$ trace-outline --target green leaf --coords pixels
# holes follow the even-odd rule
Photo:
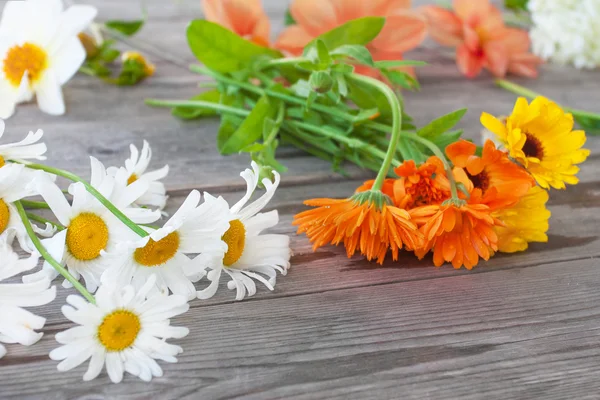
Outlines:
[[[366,45],[378,36],[385,23],[385,18],[379,17],[364,17],[358,19],[352,20],[321,35],[316,40],[322,40],[328,48],[332,50],[344,45]]]
[[[451,131],[443,134],[436,138],[431,141],[443,151],[445,151],[446,147],[452,143],[458,141],[463,133],[463,130],[458,130],[454,131]]]
[[[284,19],[285,26],[289,26],[297,24],[294,18],[291,14],[290,10],[288,9],[285,14],[285,21]]]
[[[261,143],[253,143],[245,147],[240,150],[241,152],[252,153],[263,151],[265,148],[265,146]]]
[[[528,9],[527,7],[529,0],[505,0],[505,6],[507,9],[511,9],[517,11],[527,11]]]
[[[119,75],[116,80],[116,84],[120,86],[131,86],[136,84],[142,80],[146,77],[145,68],[143,64],[136,60],[128,60],[123,63],[122,69]]]
[[[331,56],[330,56],[328,48],[322,40],[317,39],[306,46],[303,52],[303,56],[312,62],[312,69],[317,70],[325,70],[329,68],[332,62]],[[305,63],[302,63],[302,67],[306,68]]]
[[[131,21],[119,20],[113,20],[105,22],[105,26],[110,29],[118,32],[126,36],[132,36],[138,32],[143,26],[146,20],[135,20]]]
[[[249,115],[232,135],[227,140],[220,149],[222,154],[231,154],[239,152],[242,149],[261,138],[263,130],[263,123],[266,118],[274,119],[279,107],[279,101],[263,96],[258,101]]]
[[[237,118],[229,115],[224,115],[221,120],[221,123],[218,131],[217,138],[217,147],[220,153],[224,155],[223,149],[225,145],[234,134],[236,131],[239,125],[237,122]]]
[[[402,88],[410,90],[416,90],[420,89],[420,85],[418,81],[410,75],[408,73],[396,70],[381,70],[385,77],[393,84]]]
[[[435,119],[425,126],[417,131],[417,134],[422,137],[426,138],[430,140],[434,139],[453,128],[456,124],[460,121],[467,111],[467,109],[461,109]]]
[[[360,63],[366,65],[373,67],[375,66],[372,56],[368,49],[364,46],[360,45],[343,45],[332,51],[330,55],[337,55],[350,57],[354,59]]]
[[[348,93],[348,89],[346,80],[344,76],[339,74],[336,78],[337,83],[337,87],[339,94],[343,97],[347,97]]]
[[[215,111],[210,109],[205,109],[193,107],[175,107],[172,111],[172,115],[179,118],[188,120],[214,116],[218,114]],[[229,105],[233,103],[233,98],[222,94],[216,89],[204,92],[189,99],[190,101],[198,100],[221,104]]]
[[[381,118],[385,120],[389,119],[391,116],[391,109],[388,101],[380,91],[374,91],[371,87],[360,82],[352,81],[348,81],[349,97],[353,103],[362,109],[378,109],[381,114]]]
[[[426,66],[429,64],[423,61],[409,60],[389,60],[387,61],[376,61],[374,65],[378,68],[389,69],[394,68],[414,66],[416,67],[421,66]]]
[[[268,48],[259,46],[244,39],[227,29],[215,23],[203,20],[194,20],[189,25],[187,29],[187,35],[188,43],[192,52],[199,61],[212,70],[223,73],[229,73],[241,70],[246,69],[252,61],[260,56],[268,56],[274,58],[280,58],[283,56],[279,52]]]
[[[585,130],[587,134],[594,135],[600,135],[600,116],[597,118],[593,118],[579,115],[573,112],[574,120],[579,124],[581,128]]]

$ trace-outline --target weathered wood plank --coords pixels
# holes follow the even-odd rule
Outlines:
[[[105,376],[84,385],[79,380],[84,368],[80,367],[73,373],[56,376],[54,362],[45,359],[45,354],[55,345],[48,339],[29,349],[17,348],[10,359],[20,363],[0,365],[0,379],[4,398],[80,398],[84,396],[146,398],[275,399],[343,398],[347,399],[404,398],[466,399],[543,397],[547,399],[584,398],[600,389],[597,377],[600,364],[600,276],[597,272],[598,258],[574,262],[547,264],[528,268],[441,278],[424,282],[417,281],[317,293],[300,296],[197,308],[173,322],[189,326],[193,333],[181,342],[186,351],[178,364],[165,367],[166,375],[151,386],[128,377],[123,385],[109,385]]]

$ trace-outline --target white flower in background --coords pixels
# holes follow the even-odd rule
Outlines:
[[[207,288],[197,293],[198,298],[205,299],[212,297],[217,291],[220,278],[223,272],[229,275],[232,280],[228,282],[229,289],[237,289],[236,300],[242,300],[246,295],[253,296],[257,290],[253,279],[262,282],[269,290],[273,290],[276,282],[277,271],[285,275],[290,265],[289,261],[291,256],[288,236],[279,234],[260,234],[265,230],[274,226],[279,222],[278,214],[276,210],[265,213],[259,213],[268,203],[274,195],[280,180],[279,174],[274,171],[274,182],[264,178],[262,182],[267,192],[254,202],[246,206],[259,183],[259,166],[253,161],[252,166],[253,170],[247,169],[241,173],[247,184],[247,191],[244,197],[230,209],[229,228],[222,238],[227,245],[227,250],[216,254],[202,253],[186,266],[186,273],[196,280],[206,274],[211,283]]]
[[[55,287],[50,288],[50,282],[47,278],[30,283],[22,283],[0,284],[0,343],[18,343],[28,346],[37,342],[44,335],[34,330],[43,328],[46,320],[28,311],[22,307],[32,307],[44,305],[54,300],[56,293]],[[11,247],[12,235],[3,233],[0,237],[0,282],[37,266],[39,255],[35,254],[21,260]],[[6,348],[0,344],[0,358],[6,354]]]
[[[112,167],[108,169],[111,174],[124,177],[128,184],[136,182],[139,180],[148,182],[149,186],[147,191],[135,203],[141,206],[155,206],[162,210],[165,206],[168,198],[164,184],[160,180],[166,177],[169,171],[168,164],[160,169],[149,172],[147,170],[152,157],[152,151],[147,141],[144,141],[141,153],[135,145],[130,145],[131,156],[125,162],[125,168],[120,168]]]
[[[38,143],[43,136],[43,131],[38,129],[35,133],[31,132],[21,141],[16,143],[0,144],[0,167],[4,166],[8,160],[11,160],[23,162],[30,159],[39,160],[44,160],[47,158],[43,155],[47,152],[47,146],[43,143]],[[5,130],[5,125],[4,121],[0,119],[0,139],[3,135]]]
[[[170,326],[169,319],[187,311],[190,307],[184,297],[175,295],[168,296],[158,293],[151,293],[155,284],[153,276],[137,293],[131,285],[120,289],[102,285],[95,296],[97,305],[91,304],[79,296],[70,295],[67,299],[68,305],[63,306],[62,311],[67,318],[79,325],[66,331],[56,334],[56,339],[62,346],[50,352],[50,358],[54,360],[64,360],[57,365],[59,371],[71,370],[91,358],[87,371],[83,377],[86,382],[97,377],[105,366],[112,383],[119,383],[123,377],[123,373],[127,372],[145,381],[162,376],[162,369],[155,360],[159,359],[171,363],[177,362],[175,356],[183,352],[181,347],[167,343],[166,339],[185,337],[189,332],[188,328]]]
[[[535,25],[530,32],[534,53],[545,59],[549,59],[560,64],[572,64],[578,68],[594,68],[600,64],[600,47],[598,43],[600,36],[600,1],[596,0],[529,0],[528,7]]]
[[[74,5],[65,10],[61,0],[28,0],[26,1],[8,1],[5,5],[0,23],[0,118],[7,118],[13,115],[16,103],[31,100],[35,93],[40,110],[57,116],[65,113],[65,107],[61,87],[75,74],[85,60],[86,53],[77,35],[86,28],[97,14],[96,8],[85,5]]]
[[[226,251],[227,247],[221,238],[229,226],[229,208],[226,200],[208,195],[200,206],[200,193],[194,190],[188,196],[180,208],[160,229],[151,230],[148,237],[132,242],[123,244],[124,252],[120,254],[114,253],[117,259],[102,276],[103,284],[110,284],[122,287],[131,283],[136,289],[144,285],[150,275],[156,275],[156,289],[165,295],[170,291],[174,294],[180,295],[190,300],[196,297],[196,290],[192,282],[184,273],[183,268],[190,260],[186,254],[208,253],[215,255]]]
[[[119,220],[87,190],[82,183],[74,183],[69,190],[73,197],[71,205],[55,183],[41,175],[37,182],[37,189],[61,224],[66,228],[58,233],[52,238],[45,241],[47,249],[64,255],[58,260],[65,263],[70,273],[77,279],[83,276],[87,289],[93,293],[100,283],[101,274],[115,261],[110,255],[103,254],[114,252],[118,243],[130,240],[136,236],[126,225]],[[136,223],[151,223],[160,217],[160,213],[129,207],[147,188],[147,184],[141,182],[116,192],[119,196],[115,197],[115,179],[107,174],[99,160],[92,158],[92,172],[91,185]],[[53,279],[59,275],[54,269],[46,265],[40,272],[26,278],[29,282],[45,275]],[[70,283],[65,281],[62,286],[69,287]]]

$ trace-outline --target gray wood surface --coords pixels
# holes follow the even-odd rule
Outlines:
[[[305,237],[296,236],[290,223],[294,214],[303,209],[302,200],[324,195],[344,197],[372,173],[349,167],[350,179],[332,173],[328,165],[292,148],[281,149],[280,158],[290,169],[270,207],[280,209],[281,223],[274,231],[291,235],[294,254],[290,275],[280,278],[274,293],[261,288],[254,297],[238,303],[224,286],[210,301],[193,301],[189,312],[173,321],[191,328],[191,335],[178,342],[185,350],[178,364],[164,366],[165,376],[147,384],[129,376],[119,385],[112,385],[105,374],[88,384],[80,381],[86,367],[59,374],[47,354],[55,346],[54,334],[71,326],[58,310],[69,292],[61,289],[55,303],[34,310],[48,318],[44,338],[33,347],[9,346],[9,354],[0,361],[0,398],[25,399],[177,399],[489,399],[494,398],[600,399],[600,247],[600,156],[600,138],[590,138],[587,145],[593,153],[581,171],[582,184],[562,192],[552,192],[550,207],[553,214],[548,244],[534,244],[526,253],[499,256],[471,271],[433,267],[430,258],[420,262],[408,254],[381,267],[356,257],[348,261],[341,248],[328,247],[313,253]],[[197,188],[235,200],[244,189],[238,174],[249,163],[245,156],[220,157],[215,149],[216,121],[180,122],[167,112],[145,107],[144,97],[185,98],[197,93],[198,78],[186,69],[193,59],[185,44],[184,29],[189,19],[202,16],[199,0],[145,0],[150,20],[138,36],[123,44],[149,53],[157,66],[156,76],[135,88],[114,88],[84,76],[77,76],[65,89],[69,113],[59,118],[41,114],[35,106],[20,107],[8,124],[7,138],[16,138],[29,129],[44,128],[49,149],[49,163],[85,175],[89,172],[88,155],[96,156],[107,164],[120,164],[128,156],[127,144],[149,140],[155,151],[154,166],[169,164],[170,212],[177,208],[189,190]],[[470,107],[462,125],[470,138],[479,138],[481,110],[500,115],[509,112],[515,97],[495,87],[487,75],[470,82],[459,76],[451,59],[445,58],[429,43],[408,57],[428,60],[432,65],[419,71],[423,91],[406,95],[410,113],[421,123],[456,108]],[[539,80],[522,82],[556,100],[577,107],[598,110],[600,99],[599,73],[546,66]],[[94,0],[102,19],[139,17],[139,2],[126,0]],[[286,0],[263,1],[274,22],[274,32],[281,29]]]

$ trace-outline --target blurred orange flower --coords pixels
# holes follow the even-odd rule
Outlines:
[[[298,55],[302,53],[303,47],[316,37],[330,30],[351,20],[368,16],[377,16],[386,17],[386,23],[379,36],[367,46],[375,60],[402,60],[402,53],[415,48],[423,41],[427,32],[425,19],[417,13],[410,10],[411,0],[371,0],[367,1],[345,0],[294,0],[290,7],[290,11],[297,24],[287,28],[277,40],[276,47],[293,55]],[[361,67],[358,72],[373,75],[373,71],[366,68]]]
[[[453,0],[453,11],[447,10],[438,6],[426,6],[421,9],[428,21],[429,31],[434,40],[443,45],[456,48],[457,64],[462,74],[472,78],[479,75],[483,68],[488,69],[494,76],[504,77],[508,71],[520,75],[532,77],[537,76],[536,66],[541,63],[540,59],[529,53],[529,40],[525,31],[505,27],[501,11],[491,4],[490,0]]]
[[[490,140],[486,141],[481,157],[476,155],[476,145],[465,140],[461,140],[446,147],[446,152],[449,158],[457,169],[455,170],[458,180],[462,182],[467,182],[467,188],[469,192],[474,188],[482,190],[482,203],[487,205],[493,210],[514,205],[527,194],[535,182],[533,178],[525,169],[514,163],[509,159],[507,153],[496,149],[495,144]]]
[[[240,36],[261,46],[269,47],[270,22],[262,7],[260,0],[203,0],[203,8],[206,19],[219,24],[229,29]]]

